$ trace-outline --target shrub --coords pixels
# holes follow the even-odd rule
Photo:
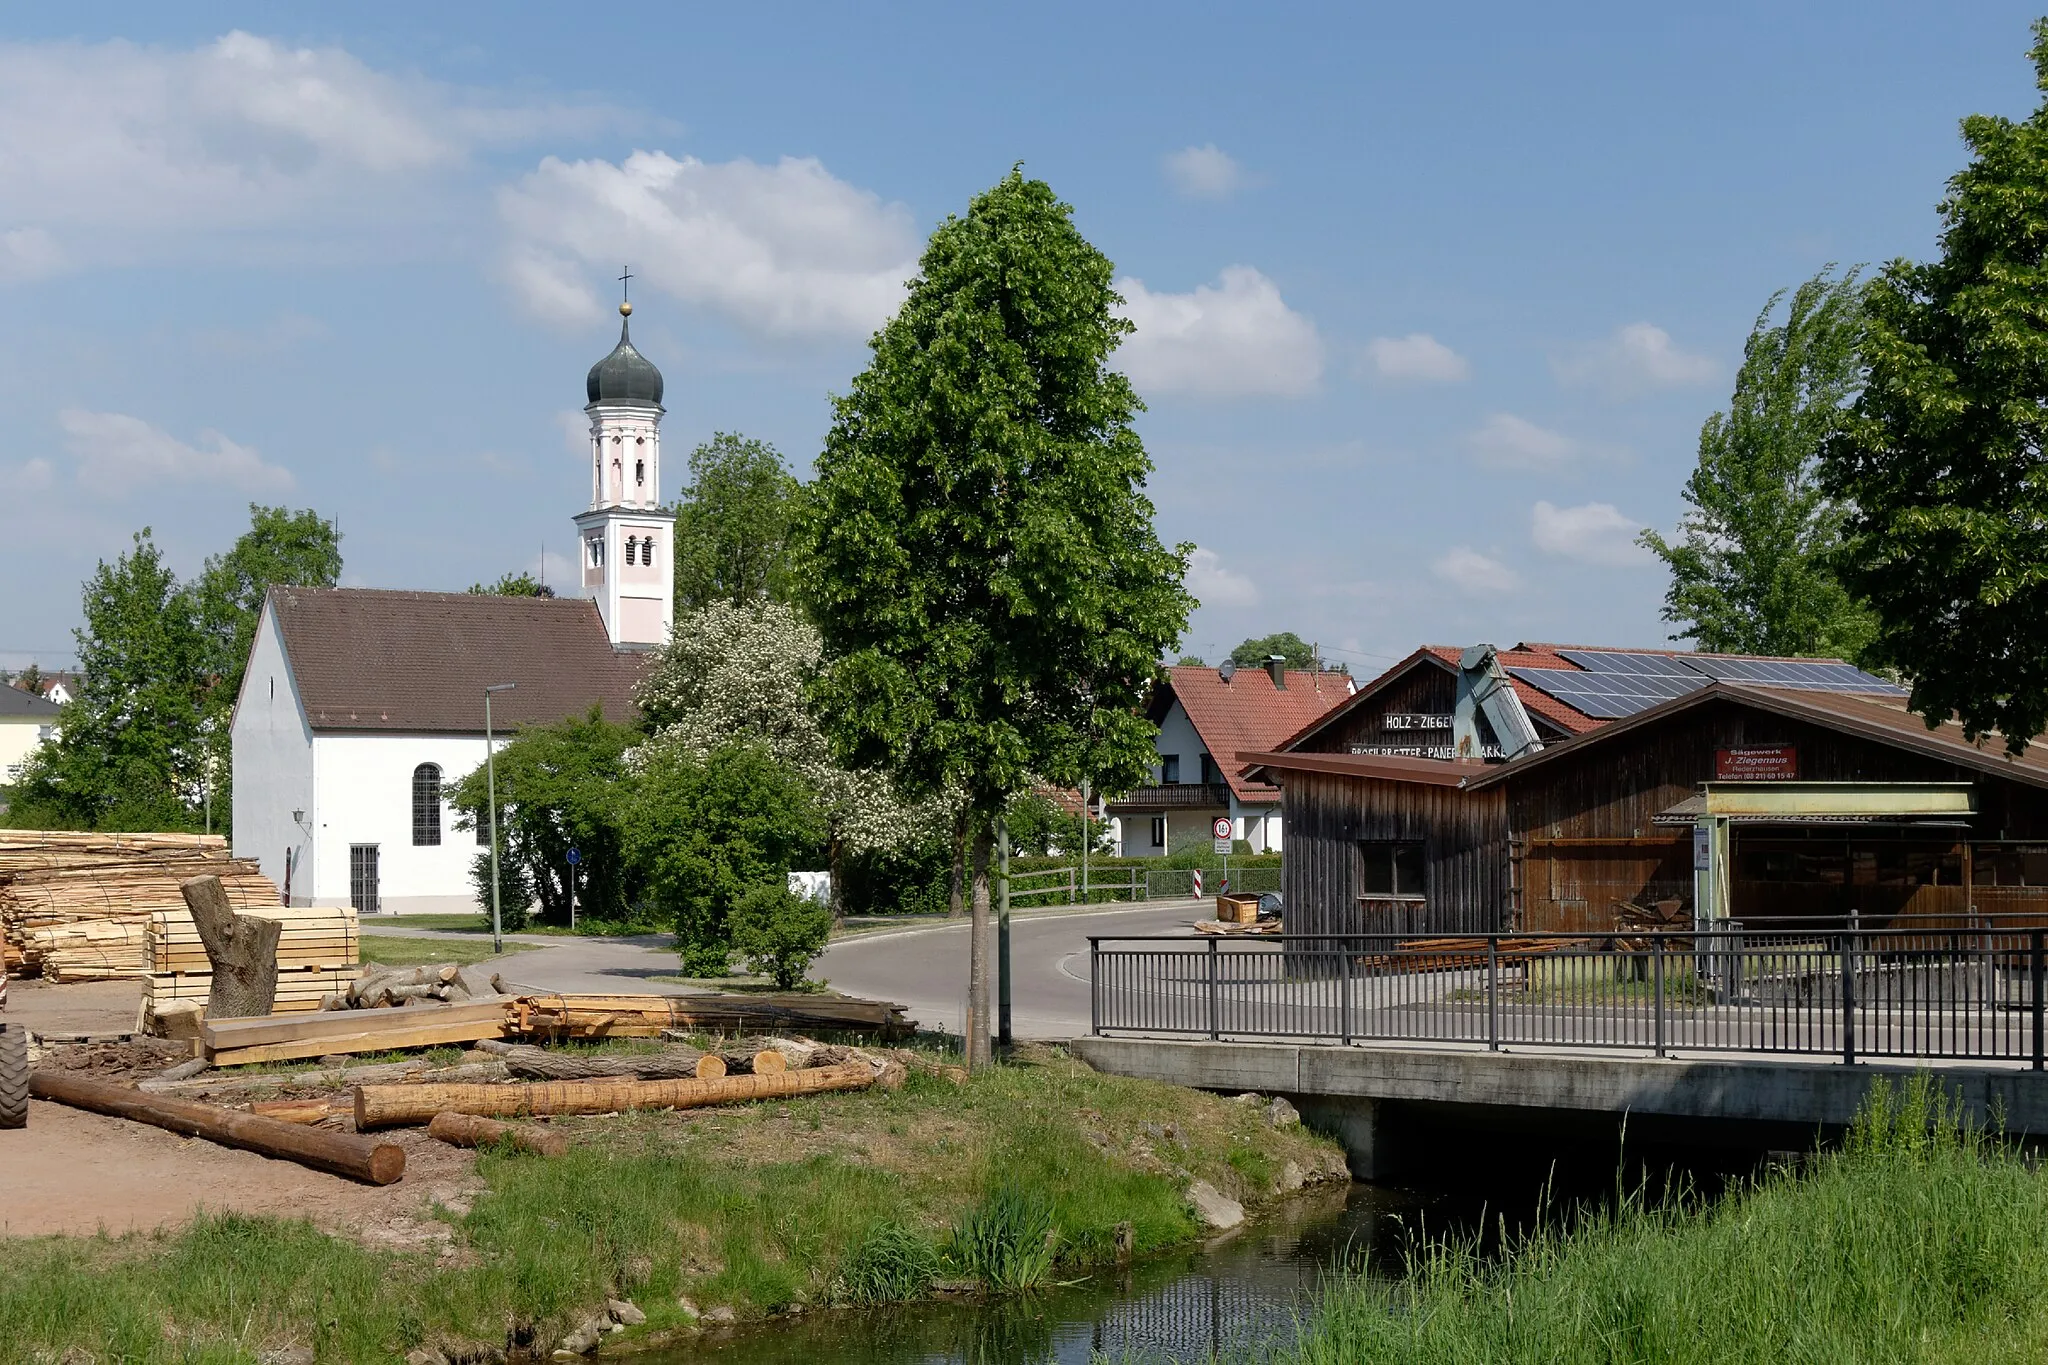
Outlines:
[[[732,944],[747,959],[751,970],[770,976],[779,988],[790,989],[802,984],[811,962],[825,949],[833,921],[828,907],[790,891],[785,884],[763,883],[743,894],[732,908],[729,921]]]
[[[501,831],[498,886],[500,902],[499,923],[504,932],[515,932],[526,929],[533,897],[532,886],[523,861],[510,853]],[[478,852],[472,862],[472,883],[486,926],[491,922],[491,854],[487,846]]]
[[[1048,1281],[1056,1261],[1059,1244],[1050,1202],[1043,1194],[1007,1184],[997,1188],[961,1220],[953,1232],[952,1255],[960,1270],[996,1292],[1014,1292],[1040,1287]]]
[[[885,1221],[872,1226],[848,1255],[837,1284],[834,1297],[849,1304],[868,1305],[922,1299],[942,1269],[942,1259],[934,1245],[895,1221]]]

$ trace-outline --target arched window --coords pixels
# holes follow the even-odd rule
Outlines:
[[[442,770],[437,764],[425,763],[415,767],[412,784],[412,801],[413,845],[418,846],[439,846],[442,841]]]
[[[624,540],[625,552],[625,561],[628,566],[635,564],[636,560],[637,542],[636,538],[629,536]]]
[[[655,539],[651,536],[643,538],[642,555],[642,564],[651,567],[654,563],[654,557]]]

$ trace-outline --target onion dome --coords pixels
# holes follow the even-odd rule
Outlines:
[[[589,404],[634,404],[659,407],[663,394],[663,379],[659,369],[637,351],[630,339],[629,326],[630,304],[622,303],[619,308],[622,315],[621,337],[615,348],[588,371],[586,387]]]

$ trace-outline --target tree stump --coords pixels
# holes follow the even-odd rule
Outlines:
[[[236,914],[218,877],[210,874],[183,881],[180,887],[213,969],[206,1019],[222,1019],[267,1016],[273,1012],[277,983],[277,952],[282,926],[280,921]]]

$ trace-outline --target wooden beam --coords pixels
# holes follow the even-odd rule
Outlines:
[[[378,1028],[405,1028],[429,1020],[451,1025],[460,1022],[495,1021],[502,1025],[510,1003],[508,999],[441,1006],[416,1006],[390,1009],[321,1011],[311,1015],[275,1015],[260,1019],[207,1021],[202,1038],[211,1049],[227,1050],[329,1037],[338,1038]]]
[[[209,1049],[206,1054],[215,1067],[299,1059],[312,1057],[443,1045],[502,1037],[505,1028],[502,1010],[489,1017],[446,1020],[435,1017],[455,1012],[451,1009],[421,1008],[417,1009],[337,1012],[388,1016],[392,1022],[341,1035],[326,1034],[299,1040],[239,1048]]]
[[[610,1113],[635,1109],[696,1107],[868,1087],[875,1082],[875,1071],[862,1063],[839,1066],[707,1079],[649,1081],[605,1080],[497,1085],[418,1084],[361,1086],[356,1091],[355,1111],[357,1130],[424,1123],[443,1111],[497,1117]]]
[[[36,1098],[142,1123],[311,1167],[374,1185],[388,1185],[403,1177],[405,1153],[397,1144],[297,1125],[204,1103],[153,1094],[44,1069],[30,1075],[30,1093]]]

